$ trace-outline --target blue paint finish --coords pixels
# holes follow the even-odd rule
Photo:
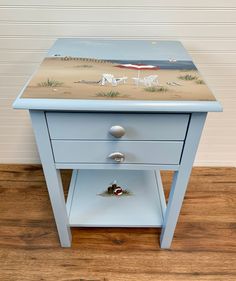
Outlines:
[[[54,215],[61,244],[62,247],[71,247],[71,234],[64,196],[62,182],[61,178],[60,171],[55,168],[53,155],[50,142],[45,115],[43,111],[30,111],[30,115],[34,131],[40,157],[43,167],[45,177],[50,198]]]
[[[90,139],[103,140],[111,140],[115,141],[130,140],[185,140],[186,131],[189,120],[189,114],[140,114],[130,113],[126,114],[122,113],[60,113],[50,112],[46,114],[51,139],[57,139],[86,140]],[[115,125],[118,125],[122,127],[125,133],[122,137],[117,139],[109,133],[110,128]]]
[[[117,162],[107,156],[114,152],[119,152],[125,155],[125,161],[116,165],[129,164],[170,164],[175,165],[179,164],[183,143],[182,141],[94,141],[88,140],[84,141],[70,140],[52,140],[52,146],[56,163],[88,163],[113,164]]]
[[[72,203],[75,202],[76,212],[80,210],[73,196],[78,172],[74,171],[66,209],[60,173],[60,169],[85,169],[108,170],[108,174],[121,174],[122,170],[126,170],[124,174],[129,174],[129,170],[156,170],[154,181],[157,185],[153,199],[159,196],[161,211],[155,214],[162,221],[157,225],[162,226],[161,243],[161,248],[170,248],[178,218],[181,208],[207,112],[213,111],[217,112],[222,111],[222,105],[217,101],[186,101],[108,100],[50,99],[43,99],[21,98],[21,96],[32,77],[31,77],[12,106],[17,109],[29,109],[40,156],[42,163],[60,240],[62,247],[69,247],[71,243],[71,236],[68,215],[73,216]],[[111,40],[81,40],[69,38],[58,40],[49,52],[49,56],[61,55],[66,56],[90,57],[96,47],[96,57],[100,59],[127,60],[161,61],[166,66],[166,61],[173,58],[188,63],[191,59],[180,42],[154,42],[145,40],[141,41]],[[174,178],[167,206],[165,202],[160,173],[162,169],[175,171]],[[122,125],[126,130],[126,135],[120,139],[115,139],[109,135],[109,129],[111,125]],[[126,157],[124,163],[115,163],[107,157],[111,152],[124,152]],[[96,218],[92,217],[93,225],[97,224]],[[137,218],[136,226],[141,226]],[[150,172],[141,172],[147,176]],[[142,201],[140,196],[140,204],[135,206],[141,206]],[[81,225],[76,221],[74,225]],[[88,190],[85,186],[84,193]],[[140,175],[141,171],[135,172]],[[97,170],[96,174],[101,174]],[[86,207],[87,202],[83,202]]]
[[[165,216],[164,223],[161,234],[161,248],[170,248],[174,233],[177,222],[186,190],[191,172],[194,159],[196,154],[202,131],[205,121],[207,114],[205,113],[193,113],[191,116],[190,122],[184,147],[181,161],[179,170],[175,172],[174,177],[172,184],[167,207]]]
[[[97,112],[184,112],[219,112],[223,110],[220,102],[216,101],[126,101],[118,100],[114,101],[110,100],[80,100],[50,99],[23,99],[18,97],[13,104],[13,108],[18,109],[48,110],[65,111],[73,111],[86,112],[90,111]]]

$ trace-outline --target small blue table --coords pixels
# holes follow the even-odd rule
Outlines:
[[[45,176],[60,240],[62,247],[71,247],[71,227],[83,226],[92,227],[161,227],[161,248],[170,248],[205,120],[208,112],[222,111],[222,107],[212,94],[186,51],[180,42],[173,41],[68,39],[57,40],[36,72],[25,86],[14,103],[13,108],[29,110],[32,122],[39,153]],[[171,170],[175,173],[167,205],[164,195],[160,172],[162,170]],[[66,201],[63,191],[60,169],[73,169],[68,195]]]

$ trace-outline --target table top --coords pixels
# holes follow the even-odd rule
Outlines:
[[[25,86],[20,95],[16,100],[13,106],[17,108],[57,110],[133,111],[220,111],[221,107],[208,87],[182,44],[177,41],[124,40],[106,40],[62,38],[57,40],[50,50],[38,69]]]

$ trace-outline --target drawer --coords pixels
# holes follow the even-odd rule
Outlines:
[[[47,112],[46,115],[50,135],[51,139],[84,140],[82,139],[95,140],[184,140],[185,137],[189,119],[189,114],[155,114],[109,113],[67,113]],[[113,126],[119,126],[123,128],[124,135],[120,138],[115,136],[112,132],[108,132],[112,129],[110,128],[117,129]]]
[[[52,140],[52,145],[55,161],[57,163],[106,163],[104,164],[119,163],[115,160],[108,157],[113,153],[117,152],[121,153],[125,156],[125,160],[121,163],[146,164],[179,164],[183,145],[183,141],[124,141],[120,142],[108,141],[87,141],[65,140]]]

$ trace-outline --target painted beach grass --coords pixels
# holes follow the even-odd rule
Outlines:
[[[106,92],[100,92],[95,95],[98,97],[109,97],[113,98],[117,97],[121,95],[120,92],[116,91],[110,91]]]
[[[186,75],[181,75],[177,77],[181,80],[189,81],[196,80],[198,79],[198,76],[190,74],[184,74]]]
[[[64,83],[57,80],[51,79],[49,78],[46,80],[38,83],[37,86],[42,87],[59,87],[63,85]]]
[[[199,79],[194,82],[197,84],[204,85],[205,84],[204,80],[200,79]]]
[[[145,91],[154,93],[157,92],[167,92],[169,89],[167,87],[161,86],[152,86],[144,88]]]

